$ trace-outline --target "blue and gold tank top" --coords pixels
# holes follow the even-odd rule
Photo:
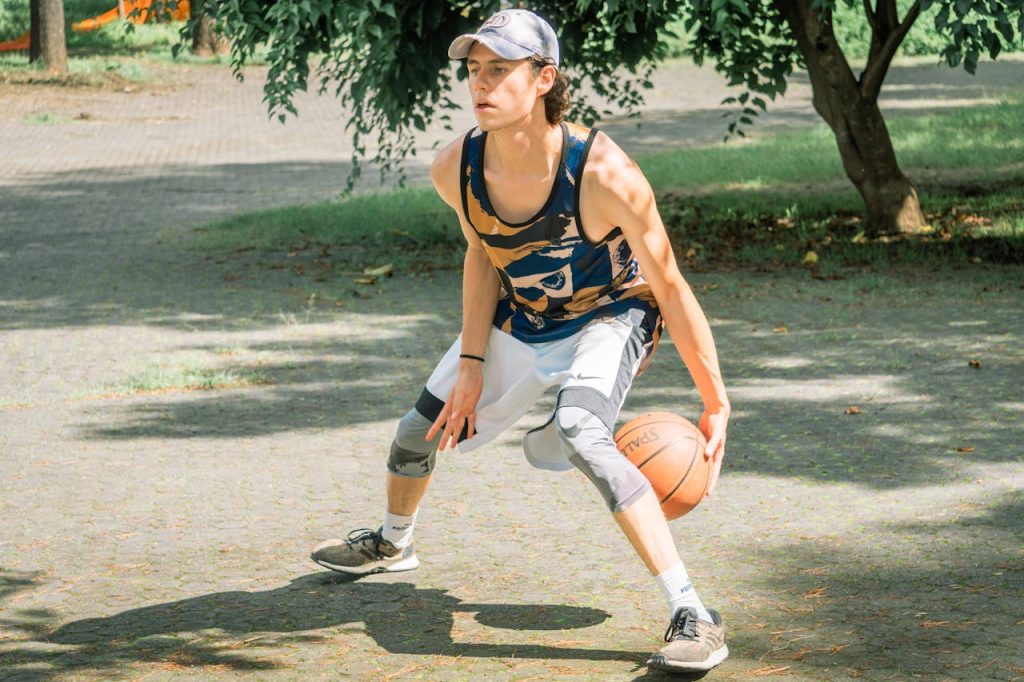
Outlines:
[[[652,328],[648,330],[653,337],[658,322],[653,295],[620,229],[616,228],[599,242],[591,242],[584,233],[579,216],[580,198],[578,183],[597,130],[562,122],[563,141],[560,164],[547,201],[537,214],[525,222],[511,223],[500,218],[488,198],[484,177],[484,153],[488,133],[476,128],[467,133],[463,144],[461,190],[464,215],[481,239],[484,248],[500,279],[502,294],[497,307],[494,323],[498,328],[525,342],[536,343],[561,339],[573,334],[599,315],[616,315],[630,308],[642,308]]]

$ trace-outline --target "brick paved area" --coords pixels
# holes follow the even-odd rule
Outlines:
[[[662,679],[642,667],[664,629],[661,598],[583,476],[535,471],[524,463],[516,442],[542,411],[479,454],[444,456],[416,536],[424,566],[418,572],[345,583],[305,560],[317,540],[380,521],[383,458],[393,425],[457,329],[457,315],[434,315],[434,301],[457,298],[458,276],[396,277],[367,299],[349,295],[342,309],[309,306],[302,301],[303,279],[287,271],[238,271],[191,248],[191,227],[248,208],[331,197],[341,187],[349,151],[332,103],[304,97],[298,119],[283,127],[265,120],[256,74],[241,86],[217,70],[192,67],[175,84],[125,93],[2,86],[0,198],[0,679],[140,679]],[[691,277],[715,328],[736,412],[720,494],[672,526],[698,589],[728,620],[732,657],[712,675],[721,679],[1020,679],[1024,674],[1024,429],[1021,269],[978,268],[945,272],[849,272],[844,280],[822,283],[799,274],[713,273]],[[632,151],[715,139],[721,88],[714,76],[680,65],[664,70],[641,129],[621,120],[608,128]],[[1020,62],[983,67],[979,81],[925,67],[896,69],[889,107],[937,107],[992,97],[1021,79]],[[106,387],[153,363],[207,364],[263,373],[270,383],[243,389],[114,397]],[[696,395],[667,343],[627,403],[626,417],[657,407],[696,416]],[[799,126],[811,119],[805,90],[798,86],[767,124]],[[28,125],[24,117],[42,108],[71,119],[60,125]],[[422,156],[444,131],[424,137]]]

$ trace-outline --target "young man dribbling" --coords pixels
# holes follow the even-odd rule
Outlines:
[[[658,500],[646,479],[614,446],[612,428],[633,378],[647,366],[664,322],[706,405],[699,424],[708,441],[705,456],[713,459],[710,493],[721,469],[730,409],[710,328],[699,305],[679,271],[650,187],[636,164],[605,134],[561,121],[568,106],[568,79],[558,71],[559,51],[555,32],[542,18],[526,10],[505,10],[489,18],[477,33],[459,36],[448,49],[451,59],[467,59],[470,93],[478,126],[440,152],[430,171],[436,190],[457,214],[468,245],[464,263],[462,332],[432,374],[414,407],[400,420],[388,461],[387,509],[381,529],[352,531],[347,540],[328,540],[313,550],[312,560],[330,569],[356,574],[414,569],[420,565],[412,544],[413,525],[434,466],[436,451],[452,446],[464,453],[494,439],[527,411],[547,388],[558,385],[557,407],[547,423],[524,436],[524,452],[532,465],[556,471],[578,468],[595,484],[622,530],[656,580],[669,605],[668,644],[652,656],[648,665],[668,671],[705,671],[721,663],[728,654],[721,616],[702,604],[681,561]]]

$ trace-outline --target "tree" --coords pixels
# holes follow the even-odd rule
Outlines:
[[[213,18],[204,11],[204,0],[193,0],[190,6],[190,23],[192,27],[192,54],[199,56],[208,56],[226,53],[229,48],[228,43],[216,28]]]
[[[31,0],[31,44],[29,48],[29,57],[31,61],[41,60],[50,73],[63,77],[68,71],[68,47],[64,32],[64,0]]]
[[[872,33],[866,66],[856,75],[836,38],[833,23],[836,0],[695,0],[685,25],[693,34],[690,50],[698,63],[710,58],[732,85],[745,85],[746,91],[737,98],[729,98],[743,107],[731,126],[749,124],[753,115],[766,107],[763,95],[773,98],[785,92],[788,75],[799,65],[807,69],[813,92],[813,107],[834,133],[845,172],[863,198],[866,209],[866,226],[871,232],[888,231],[914,232],[925,224],[915,186],[901,171],[878,101],[888,69],[904,38],[925,9],[939,8],[933,23],[946,42],[942,55],[950,66],[962,65],[973,74],[983,50],[993,58],[1016,39],[1012,18],[1016,13],[1017,33],[1024,35],[1024,0],[914,0],[901,15],[895,0],[863,0],[861,6]],[[856,0],[842,0],[850,8]]]
[[[654,64],[666,55],[666,24],[683,17],[690,34],[689,50],[699,64],[708,59],[744,92],[732,100],[741,106],[729,129],[740,134],[766,102],[785,92],[787,79],[797,67],[805,67],[810,75],[815,108],[834,133],[846,173],[865,201],[867,229],[912,231],[924,224],[916,190],[900,169],[877,101],[889,67],[910,27],[927,7],[940,7],[934,25],[948,41],[942,53],[948,63],[973,71],[983,50],[993,57],[1024,31],[1024,0],[915,0],[900,17],[895,0],[861,0],[872,32],[867,66],[856,76],[833,33],[834,0],[619,0],[615,2],[538,0],[529,6],[552,22],[560,37],[563,59],[577,87],[587,81],[599,95],[632,112],[642,101],[641,91]],[[215,17],[232,44],[232,61],[237,77],[257,48],[267,43],[270,66],[264,89],[270,116],[296,115],[291,96],[308,87],[311,71],[320,79],[320,93],[333,92],[352,113],[349,125],[357,152],[349,188],[359,175],[359,160],[372,156],[385,174],[413,150],[414,133],[438,115],[447,121],[444,110],[456,106],[449,97],[453,73],[444,49],[455,36],[473,30],[501,5],[495,0],[422,0],[413,3],[388,0],[245,0],[206,0],[205,11]],[[572,114],[589,123],[599,112],[584,101]],[[376,149],[366,146],[371,134],[376,134]],[[856,0],[841,0],[852,8]]]

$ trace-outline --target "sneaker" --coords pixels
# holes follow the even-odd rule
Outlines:
[[[413,570],[420,565],[412,545],[402,550],[383,538],[380,530],[358,529],[350,533],[347,540],[329,539],[315,547],[310,557],[313,561],[329,569],[352,574],[365,574]]]
[[[680,607],[673,616],[664,637],[667,644],[649,659],[648,666],[660,670],[675,672],[699,672],[708,671],[722,662],[728,657],[728,649],[725,643],[725,629],[720,614],[714,610],[708,610],[713,622],[698,620],[696,608],[690,607]]]

